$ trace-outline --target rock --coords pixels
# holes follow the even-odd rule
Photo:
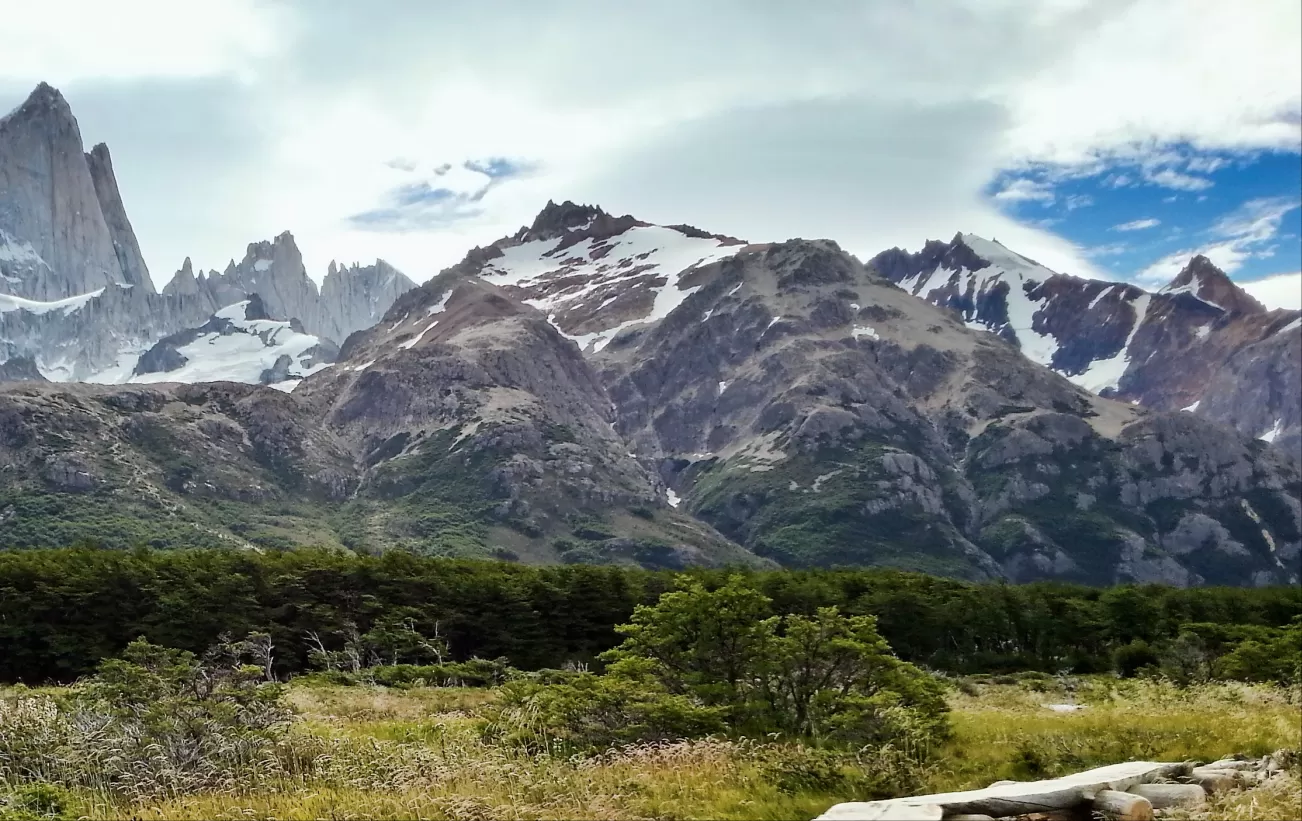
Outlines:
[[[391,305],[402,295],[416,286],[414,282],[383,260],[377,260],[373,265],[362,267],[355,265],[345,268],[332,264],[321,286],[318,331],[320,335],[341,344],[353,333],[370,327],[380,320]]]
[[[40,373],[36,363],[31,357],[14,357],[0,364],[0,382],[30,381],[43,382],[48,381],[44,375]]]

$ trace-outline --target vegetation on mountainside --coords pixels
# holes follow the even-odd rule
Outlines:
[[[0,552],[0,681],[69,681],[87,674],[140,635],[157,644],[202,653],[225,633],[266,632],[276,644],[275,672],[281,677],[313,669],[311,632],[331,651],[342,650],[353,631],[363,635],[398,619],[424,636],[440,636],[449,649],[442,662],[500,658],[516,668],[533,670],[573,663],[601,667],[600,654],[621,643],[615,627],[629,622],[638,604],[651,604],[686,575],[713,591],[734,575],[773,601],[773,612],[815,617],[819,608],[835,606],[844,617],[876,616],[876,629],[902,660],[953,673],[1038,671],[1086,673],[1112,670],[1119,649],[1142,641],[1153,658],[1128,665],[1130,673],[1151,665],[1186,631],[1198,634],[1210,664],[1239,650],[1225,671],[1266,669],[1247,660],[1285,642],[1285,628],[1302,614],[1302,591],[1295,587],[1178,589],[1155,586],[1124,586],[1106,589],[1048,583],[1024,585],[976,584],[881,569],[735,572],[696,570],[681,574],[581,565],[532,567],[496,562],[423,558],[400,552],[374,557],[306,550],[283,552],[180,550],[175,551],[69,549]],[[430,658],[403,657],[400,662],[428,665]]]

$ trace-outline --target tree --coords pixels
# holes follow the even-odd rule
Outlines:
[[[625,642],[605,655],[611,676],[629,675],[633,669],[658,681],[668,693],[692,695],[704,705],[726,707],[733,729],[762,733],[779,732],[792,737],[850,744],[905,742],[916,748],[944,734],[946,708],[939,684],[921,670],[896,658],[878,633],[873,616],[844,617],[835,607],[819,607],[813,616],[772,616],[768,598],[735,576],[713,591],[694,581],[662,597],[656,605],[637,607],[630,624],[619,628]]]

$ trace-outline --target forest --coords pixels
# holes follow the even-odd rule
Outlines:
[[[629,621],[638,605],[653,604],[687,576],[712,590],[734,579],[770,598],[775,613],[811,616],[831,605],[848,617],[872,615],[878,631],[901,660],[947,674],[1139,672],[1176,656],[1216,662],[1223,677],[1282,681],[1296,675],[1297,634],[1302,628],[1302,591],[1296,587],[1179,589],[1159,586],[1089,587],[1056,583],[1027,584],[971,583],[883,569],[670,572],[578,565],[535,567],[489,561],[426,558],[398,552],[366,557],[324,551],[120,550],[80,548],[0,552],[0,682],[34,685],[70,682],[87,675],[139,637],[159,646],[200,653],[227,637],[265,634],[274,651],[269,670],[277,679],[324,668],[319,659],[362,646],[380,665],[457,664],[461,680],[495,670],[603,666],[598,656],[620,643],[616,627]],[[440,650],[435,658],[402,636],[434,637]]]

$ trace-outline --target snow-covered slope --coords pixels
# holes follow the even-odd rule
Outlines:
[[[304,377],[328,367],[336,352],[318,337],[305,332],[297,322],[268,319],[257,297],[221,309],[203,326],[168,337],[140,356],[127,373],[121,366],[92,376],[86,381],[102,383],[135,383],[228,381],[268,385],[290,392]]]
[[[1247,435],[1266,436],[1294,451],[1302,434],[1302,334],[1298,311],[1270,310],[1202,256],[1195,256],[1170,284],[1152,293],[1126,283],[1087,280],[1057,273],[996,243],[970,234],[959,234],[949,243],[932,241],[914,255],[896,248],[878,255],[869,264],[911,294],[959,313],[969,327],[988,330],[1019,346],[1024,355],[1089,390],[1165,410],[1190,410],[1234,426]]]
[[[743,241],[682,226],[655,226],[627,216],[615,218],[596,207],[549,203],[532,225],[483,249],[475,249],[459,267],[461,272],[480,276],[543,312],[555,327],[585,350],[598,352],[625,328],[664,318],[695,290],[682,282],[693,268],[735,255],[747,245]]]
[[[0,313],[20,310],[39,315],[55,311],[65,313],[80,308],[90,301],[98,297],[104,293],[104,287],[91,292],[58,300],[46,301],[31,300],[20,297],[4,294],[0,294]]]

